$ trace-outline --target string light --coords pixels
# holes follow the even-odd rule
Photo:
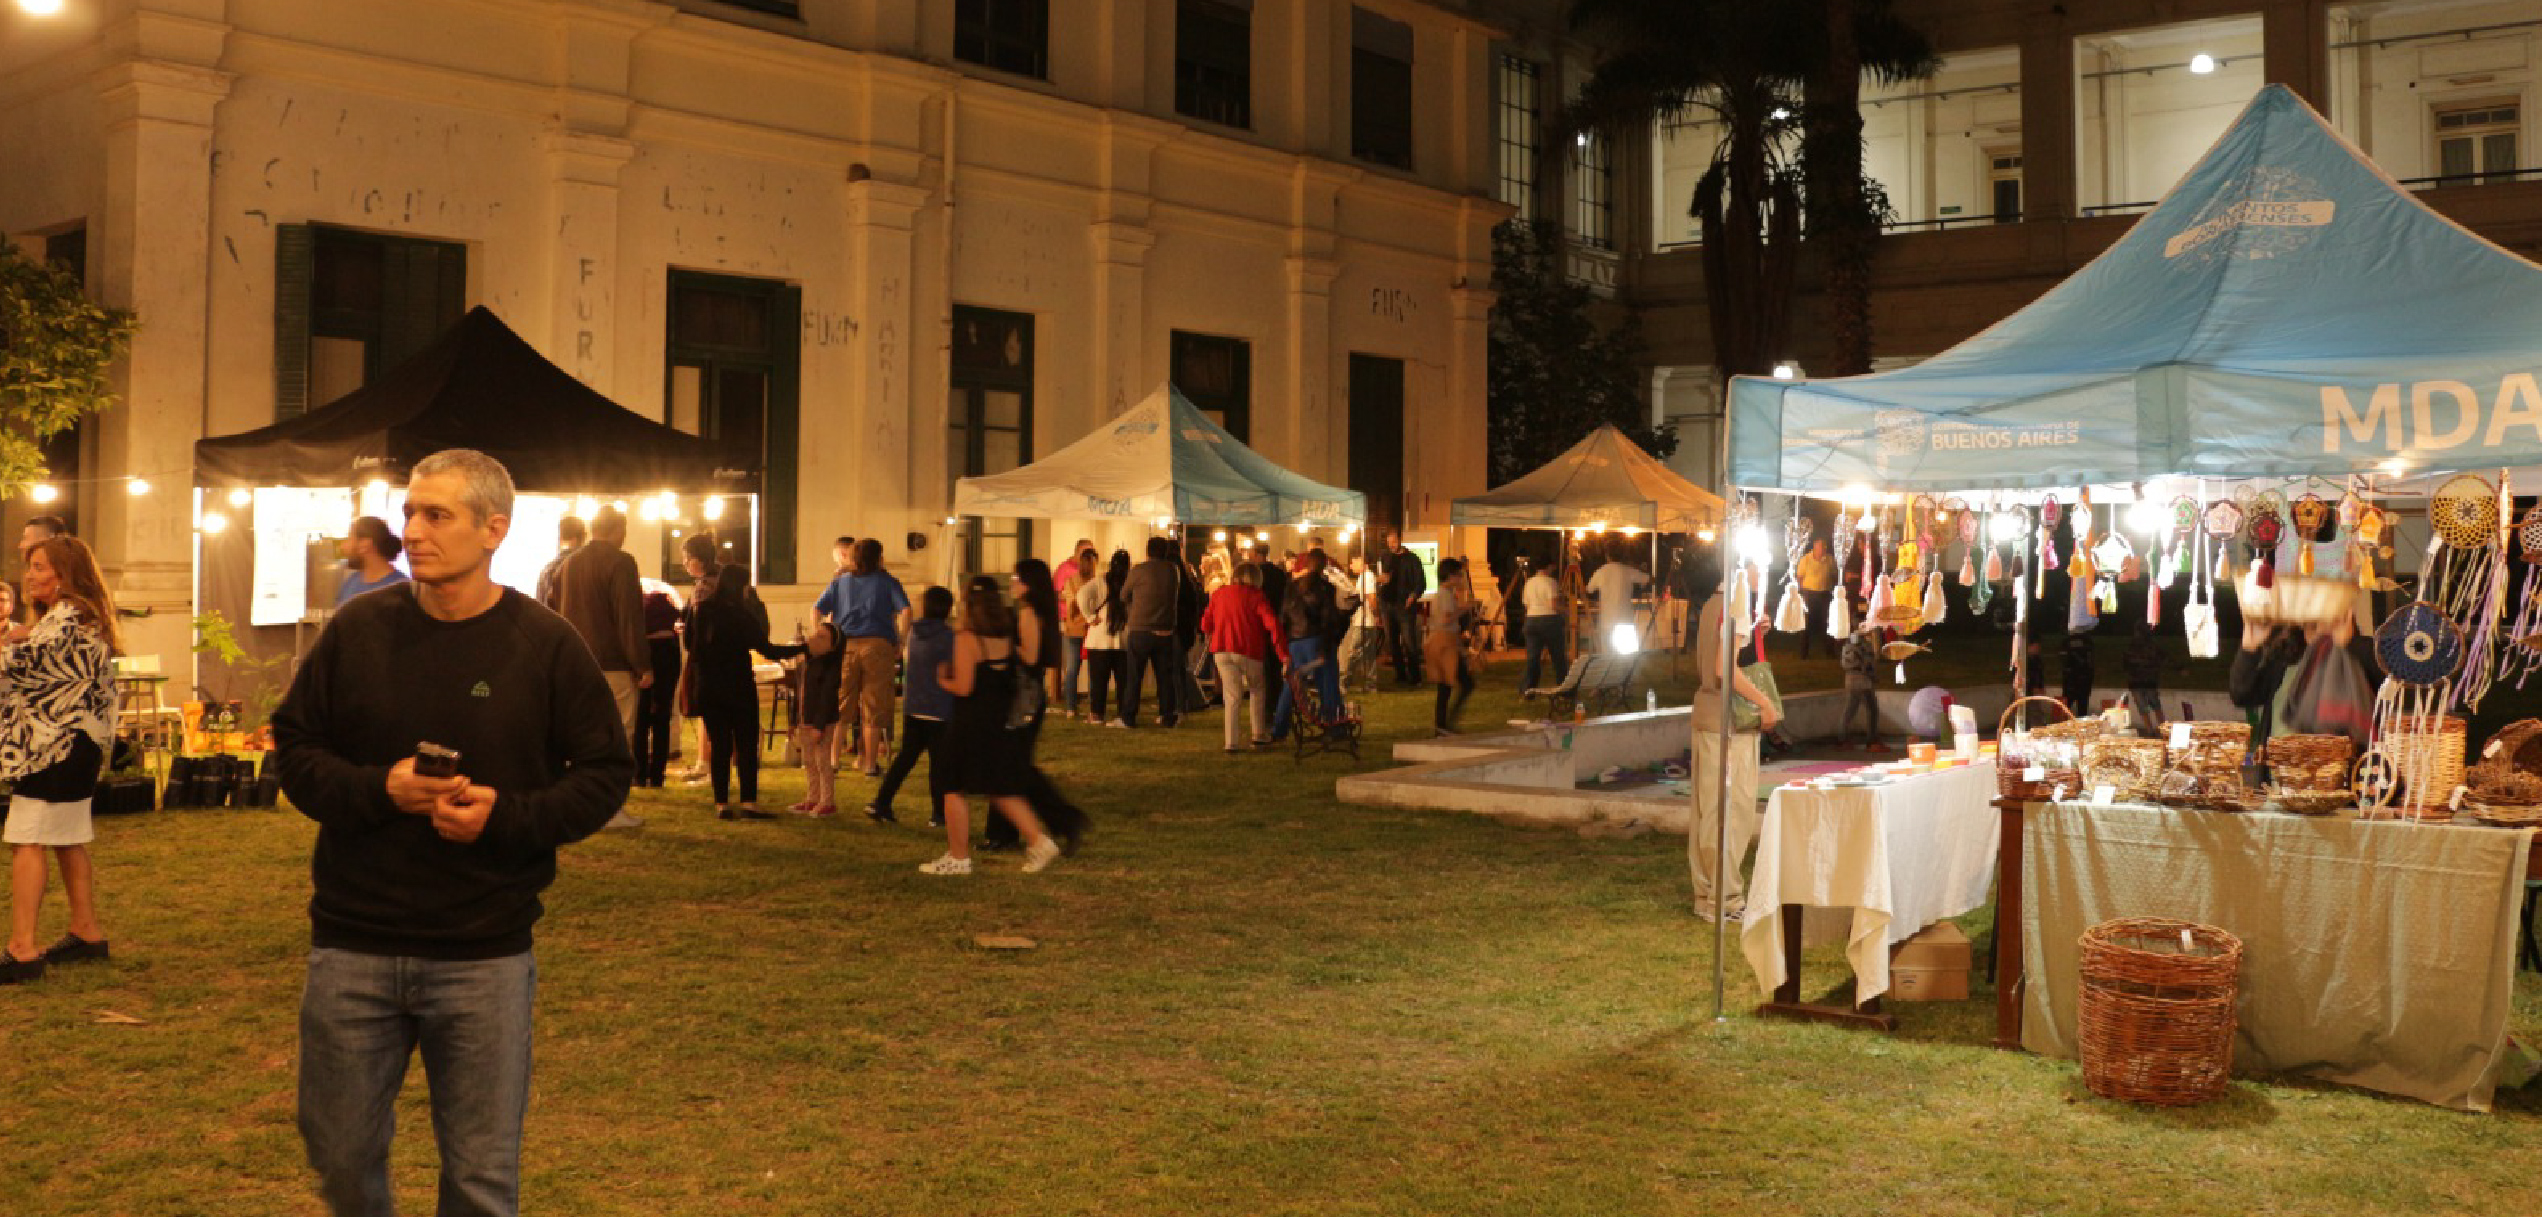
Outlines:
[[[48,483],[36,483],[30,489],[30,498],[35,502],[41,504],[54,502],[59,496],[59,489]]]
[[[234,507],[245,508],[251,504],[253,497],[252,493],[249,489],[242,487],[232,489],[227,496],[229,504]]]
[[[596,500],[590,495],[578,495],[573,502],[573,515],[586,521],[597,514],[599,506]]]
[[[713,522],[720,519],[724,510],[724,500],[720,497],[709,497],[702,502],[701,509],[701,515],[707,522]]]
[[[127,485],[127,492],[131,495],[136,497],[146,495],[152,490],[151,484],[145,479],[136,477],[130,480]]]
[[[201,531],[208,535],[215,535],[224,531],[229,523],[227,517],[218,511],[206,512],[200,523]]]

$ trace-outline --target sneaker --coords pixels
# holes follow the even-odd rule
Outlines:
[[[41,955],[32,960],[20,960],[5,949],[0,949],[0,985],[26,983],[41,979],[46,969],[46,959]]]
[[[896,823],[896,814],[891,810],[876,804],[868,804],[863,810],[866,817],[877,823]]]
[[[645,821],[629,812],[621,809],[603,827],[610,829],[632,829],[645,827]]]
[[[948,854],[933,861],[919,866],[918,871],[923,874],[938,876],[964,876],[972,873],[972,860],[968,858],[957,858]]]
[[[41,958],[46,964],[55,966],[74,963],[107,960],[110,954],[108,940],[89,940],[67,933],[60,941],[43,951]]]
[[[1129,729],[1132,725],[1125,720],[1120,718],[1115,718],[1103,724],[1106,728],[1123,729]]]
[[[1745,915],[1744,904],[1735,902],[1724,909],[1716,911],[1697,910],[1698,919],[1708,924],[1726,920],[1730,924],[1734,926],[1743,923]]]
[[[1026,849],[1024,861],[1021,870],[1025,873],[1039,873],[1060,857],[1062,850],[1058,842],[1050,837],[1045,836]]]

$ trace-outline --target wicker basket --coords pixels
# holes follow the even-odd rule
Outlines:
[[[2152,800],[2165,766],[2164,741],[2106,737],[2085,743],[2081,748],[2080,785],[2087,790],[2109,785],[2118,799],[2139,802]]]
[[[2056,797],[2056,789],[2061,786],[2069,793],[2081,789],[2080,771],[2073,767],[2040,766],[2043,775],[2035,781],[2024,776],[2033,766],[2031,743],[2039,735],[2036,730],[2017,734],[2012,731],[2013,720],[2027,704],[2036,703],[2051,708],[2068,722],[2075,721],[2071,711],[2059,700],[2046,697],[2025,697],[2010,703],[1999,718],[1997,759],[1999,798],[2015,802],[2044,802]]]
[[[2496,803],[2467,799],[2463,805],[2459,815],[2485,825],[2513,828],[2542,828],[2542,804],[2532,803],[2519,804]]]
[[[2277,786],[2290,791],[2346,792],[2355,748],[2354,741],[2345,735],[2300,734],[2283,736],[2269,741],[2266,746],[2267,760]]]
[[[2128,919],[2102,923],[2083,934],[2080,945],[2079,1053],[2085,1084],[2096,1094],[2123,1101],[2184,1107],[2217,1098],[2227,1086],[2236,1024],[2236,1001],[2242,945],[2233,935],[2213,927],[2162,919]]]
[[[2204,780],[2213,781],[2229,778],[2238,784],[2240,770],[2249,748],[2250,728],[2247,723],[2224,721],[2192,721],[2187,724],[2188,744],[2170,762],[2173,767],[2187,770]]]
[[[2466,773],[2466,783],[2476,790],[2498,786],[2501,779],[2510,774],[2542,775],[2542,720],[2528,718],[2509,723],[2498,731],[2481,749],[2478,762],[2470,766]]]
[[[2422,805],[2418,819],[2447,819],[2453,790],[2464,783],[2468,722],[2459,716],[2444,716],[2430,729],[2423,720],[2403,719],[2403,725],[2389,732],[2380,746],[2390,757],[2407,788]]]
[[[2354,805],[2355,801],[2353,793],[2347,789],[2321,790],[2279,786],[2268,790],[2267,801],[2288,814],[2312,816],[2328,815]]]

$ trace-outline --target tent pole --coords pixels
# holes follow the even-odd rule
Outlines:
[[[1727,925],[1723,896],[1729,864],[1727,857],[1727,811],[1732,784],[1730,777],[1733,675],[1736,670],[1735,611],[1728,598],[1732,590],[1731,560],[1736,544],[1729,534],[1728,497],[1724,496],[1725,515],[1716,529],[1716,547],[1721,560],[1720,625],[1716,643],[1720,660],[1714,792],[1714,826],[1715,846],[1712,880],[1714,934],[1713,1019],[1717,1023],[1725,1020]],[[1725,395],[1720,454],[1726,492],[1733,421]]]

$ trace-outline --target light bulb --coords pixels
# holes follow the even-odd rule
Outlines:
[[[2129,528],[2140,533],[2153,533],[2161,528],[2166,513],[2162,505],[2151,498],[2141,498],[2130,506],[2126,513],[2126,521]]]
[[[253,496],[250,490],[244,487],[231,489],[227,497],[231,506],[243,508],[247,507],[252,501]]]
[[[1991,538],[1998,544],[2008,543],[2019,540],[2026,531],[2027,521],[2017,509],[1997,512],[1991,521],[1989,530]]]
[[[2204,75],[2211,74],[2217,70],[2218,64],[2216,60],[2212,55],[2204,53],[2194,54],[2188,64],[2188,69],[2194,74]]]
[[[724,500],[720,497],[707,497],[701,505],[701,514],[704,519],[710,522],[719,520],[724,510]]]
[[[626,500],[618,499],[611,502],[611,507],[622,516],[629,510],[629,506]]]
[[[65,0],[17,0],[18,7],[25,14],[36,17],[52,17],[60,14],[65,6]]]
[[[36,483],[30,489],[30,498],[38,504],[54,502],[59,496],[59,489],[48,483]]]
[[[218,534],[224,531],[228,525],[228,521],[225,515],[216,511],[206,513],[200,523],[201,530],[206,534]]]
[[[1631,654],[1638,650],[1638,633],[1633,625],[1620,623],[1611,627],[1608,632],[1610,652],[1616,654]]]
[[[135,477],[129,481],[127,487],[128,493],[134,496],[140,496],[147,495],[151,489],[151,485],[146,479]]]
[[[1699,541],[1705,544],[1710,544],[1716,540],[1717,534],[1715,530],[1709,527],[1699,528],[1696,535]]]
[[[1228,539],[1228,533],[1225,529],[1214,530],[1212,536],[1213,542],[1220,543],[1225,543]]]
[[[572,514],[581,519],[588,520],[598,512],[599,505],[593,497],[588,495],[581,495],[576,497],[574,501]]]
[[[1768,543],[1764,529],[1760,526],[1752,524],[1741,527],[1736,536],[1737,551],[1742,561],[1752,565],[1764,565],[1767,559]]]

